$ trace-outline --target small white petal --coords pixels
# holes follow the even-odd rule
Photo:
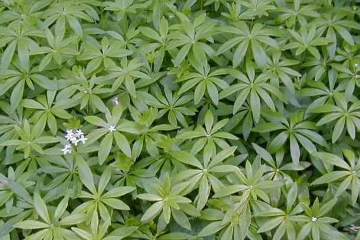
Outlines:
[[[81,141],[84,145],[87,140],[87,138],[83,136],[80,136],[82,137],[78,140]]]
[[[116,131],[116,127],[114,126],[109,126],[108,129],[109,132],[113,132]]]
[[[81,129],[79,129],[75,131],[77,133],[75,134],[82,135],[83,135],[83,133]]]
[[[73,134],[73,130],[69,129],[71,130],[66,130],[66,133],[69,134]]]
[[[71,147],[70,149],[65,146],[66,147],[60,150],[62,151],[64,155],[68,153],[71,153]]]
[[[74,137],[74,134],[72,133],[68,133],[70,134],[65,135],[65,139],[68,140],[69,140]]]
[[[72,142],[76,147],[79,142],[79,140],[75,138],[73,140],[72,138]]]
[[[114,105],[118,105],[119,104],[119,100],[117,96],[113,98],[112,101]]]

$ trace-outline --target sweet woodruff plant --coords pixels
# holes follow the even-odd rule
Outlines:
[[[0,240],[245,240],[360,240],[360,141],[360,0],[65,0],[0,0]]]

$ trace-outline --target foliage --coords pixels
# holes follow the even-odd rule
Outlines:
[[[178,240],[305,240],[347,239],[360,240],[360,143],[358,139],[360,128],[360,4],[358,0],[60,0],[0,0],[0,240],[117,240],[121,239]]]

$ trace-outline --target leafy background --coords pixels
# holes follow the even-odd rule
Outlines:
[[[357,1],[327,0],[119,0],[112,1],[91,0],[1,0],[0,20],[0,240],[57,240],[174,239],[241,240],[360,239],[359,226],[360,162],[359,158],[360,102],[358,98],[360,83],[360,11]]]

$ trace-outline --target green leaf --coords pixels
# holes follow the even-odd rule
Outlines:
[[[291,157],[295,165],[297,165],[299,163],[300,155],[300,148],[298,143],[295,137],[293,136],[295,135],[290,135],[290,149]]]
[[[70,15],[68,15],[67,18],[67,20],[72,29],[79,35],[83,35],[82,27],[81,26],[78,20],[74,17]]]
[[[240,43],[236,49],[233,56],[233,67],[237,67],[243,60],[247,52],[248,47],[249,43],[249,41],[245,40]]]
[[[312,181],[311,185],[318,185],[332,182],[344,177],[348,175],[349,173],[345,171],[333,171],[335,172],[330,172],[324,175],[319,178],[317,178],[313,183]]]
[[[197,209],[200,210],[205,206],[208,200],[210,190],[209,187],[209,183],[207,177],[202,177],[200,181],[199,194],[199,198],[197,204]]]
[[[110,180],[112,174],[112,170],[111,167],[107,167],[104,171],[99,180],[98,187],[98,194],[101,195],[104,191]]]
[[[283,129],[283,126],[282,125],[278,123],[273,122],[271,123],[266,123],[261,125],[254,128],[253,131],[262,133],[267,132],[269,132],[277,130]]]
[[[127,205],[122,201],[121,200],[112,198],[107,198],[109,199],[102,199],[101,201],[107,205],[114,209],[123,210],[130,210],[129,206]]]
[[[74,213],[68,216],[63,218],[59,223],[60,225],[64,226],[68,226],[78,224],[85,221],[86,219],[86,215],[82,214],[74,214]]]
[[[219,55],[227,51],[233,47],[238,44],[238,42],[242,39],[238,37],[237,38],[233,38],[227,41],[222,45],[218,49],[216,54]]]
[[[149,201],[161,201],[162,199],[163,198],[157,195],[151,194],[144,193],[146,194],[141,194],[137,195],[137,199],[138,198]]]
[[[227,225],[222,225],[220,220],[219,222],[215,222],[211,223],[206,226],[199,232],[198,236],[200,237],[204,237],[209,236],[219,231],[225,227]]]
[[[204,167],[201,164],[192,154],[185,151],[173,151],[170,153],[172,157],[181,162],[189,165],[194,166],[201,169]]]
[[[321,207],[319,211],[319,217],[323,216],[333,209],[334,205],[337,203],[337,199],[336,198],[329,201],[322,206]]]
[[[211,99],[215,105],[218,105],[219,101],[219,97],[217,88],[216,88],[215,84],[211,83],[213,82],[208,81],[206,84],[207,91]]]
[[[325,163],[337,166],[344,169],[350,170],[350,168],[346,162],[344,160],[337,156],[333,154],[324,152],[316,152],[312,154],[313,156],[318,158],[325,162]]]
[[[12,92],[10,98],[11,107],[11,111],[14,112],[16,108],[17,108],[21,101],[23,95],[25,84],[25,82],[24,81],[20,81],[15,87]]]
[[[312,226],[311,223],[308,223],[304,225],[301,229],[296,239],[297,240],[302,240],[306,238],[309,234],[311,230]]]
[[[141,33],[147,37],[157,41],[160,42],[162,42],[162,38],[159,36],[157,32],[152,29],[148,27],[141,27],[140,29]]]
[[[155,203],[149,208],[148,208],[144,214],[141,219],[142,222],[147,222],[151,220],[157,216],[160,212],[161,211],[163,206],[163,202],[161,201]]]
[[[54,218],[59,219],[63,214],[68,206],[69,197],[65,197],[59,204],[56,209],[55,211]]]
[[[15,52],[16,46],[16,41],[14,41],[10,43],[2,54],[0,66],[1,71],[2,70],[7,70],[13,58]]]
[[[130,145],[128,141],[125,136],[118,132],[115,132],[114,134],[114,138],[117,145],[126,156],[131,157],[131,150]]]
[[[284,221],[284,217],[280,216],[282,217],[276,217],[268,221],[261,225],[261,227],[259,228],[257,232],[260,233],[269,231],[276,227],[281,223]]]
[[[177,210],[172,208],[171,210],[172,214],[172,215],[174,219],[179,225],[188,230],[191,230],[191,225],[188,218],[181,210]]]
[[[252,50],[254,58],[257,64],[262,67],[263,65],[264,67],[267,61],[266,59],[267,57],[265,52],[261,45],[255,40],[252,40],[251,43]]]
[[[43,200],[38,192],[37,191],[34,195],[34,206],[36,210],[36,211],[39,215],[46,223],[50,224],[51,222],[48,211],[46,205],[46,204]]]
[[[263,159],[268,162],[271,163],[273,162],[273,159],[271,155],[264,149],[259,146],[255,143],[252,143],[253,146],[258,155],[260,155],[262,159]]]
[[[31,99],[25,99],[23,100],[22,101],[22,106],[23,106],[26,108],[43,109],[45,109],[45,107],[36,101],[35,101]]]
[[[335,143],[339,138],[343,132],[343,131],[345,124],[345,118],[343,117],[339,119],[335,125],[332,136],[332,143]]]
[[[33,220],[26,220],[15,224],[14,227],[24,229],[37,229],[48,228],[49,226],[48,224],[41,222]]]
[[[80,179],[83,184],[94,194],[96,193],[96,191],[93,179],[93,175],[87,163],[81,156],[77,155],[76,156],[76,161],[78,168]]]
[[[113,134],[112,133],[107,133],[101,142],[100,145],[99,153],[98,151],[99,164],[102,165],[105,161],[109,155],[112,148],[113,136]]]
[[[272,181],[266,181],[258,182],[260,183],[256,184],[256,187],[263,190],[275,188],[280,188],[283,184],[283,182],[274,180]]]
[[[248,187],[244,185],[229,185],[231,186],[227,186],[216,193],[214,197],[218,197],[217,198],[226,196],[230,195],[234,193],[241,192],[247,189],[248,189]]]
[[[199,85],[195,88],[194,97],[194,103],[197,104],[198,104],[203,97],[205,93],[206,87],[206,83],[203,81],[198,84]]]
[[[175,66],[179,66],[184,59],[188,53],[191,47],[191,45],[189,44],[187,44],[183,46],[179,51],[176,57],[173,61]]]

